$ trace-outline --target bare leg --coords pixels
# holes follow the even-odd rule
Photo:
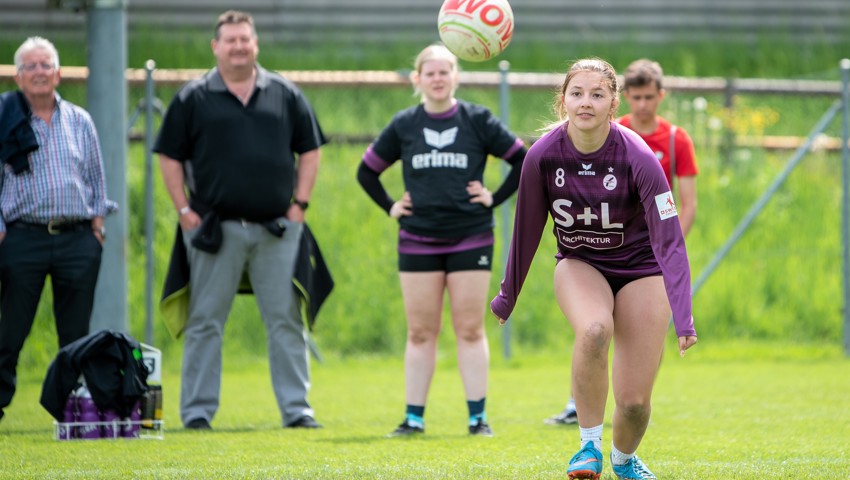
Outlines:
[[[400,272],[400,276],[408,327],[408,331],[405,355],[405,384],[406,402],[410,405],[425,405],[436,362],[437,338],[441,328],[443,298],[446,281],[445,272]]]
[[[607,281],[596,269],[578,260],[564,259],[558,263],[555,269],[555,292],[560,308],[570,322],[575,332],[575,339],[572,362],[572,391],[578,414],[579,425],[584,428],[591,428],[602,424],[608,391],[608,355],[610,344],[614,331],[614,299]]]
[[[613,416],[613,441],[616,448],[625,453],[635,453],[644,435],[650,418],[652,389],[658,371],[671,312],[661,276],[653,276],[634,281],[626,285],[617,295],[614,316],[614,349],[612,383],[616,406]]]
[[[467,400],[479,400],[487,395],[487,390],[489,363],[489,350],[484,327],[484,320],[490,276],[490,272],[483,270],[452,272],[447,277],[452,320],[457,342],[458,365],[465,390]]]

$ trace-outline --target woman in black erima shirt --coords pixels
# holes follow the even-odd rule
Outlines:
[[[358,171],[358,180],[370,197],[400,224],[398,243],[400,277],[408,326],[405,360],[407,414],[404,421],[390,436],[424,433],[424,410],[436,360],[437,338],[441,327],[444,293],[448,291],[453,326],[457,340],[458,362],[468,404],[470,434],[492,436],[485,412],[489,353],[484,324],[493,248],[493,209],[516,191],[526,149],[522,141],[513,134],[486,108],[457,99],[454,95],[458,82],[458,59],[442,45],[431,45],[418,54],[410,80],[423,99],[420,104],[398,112],[364,155]],[[482,183],[488,155],[504,158],[513,168],[497,192],[491,193]],[[379,180],[379,174],[401,159],[405,191],[399,200],[390,197]]]

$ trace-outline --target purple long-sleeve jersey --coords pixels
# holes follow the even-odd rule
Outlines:
[[[607,276],[634,278],[662,274],[673,315],[677,336],[696,336],[692,315],[689,262],[673,198],[659,162],[643,140],[634,132],[611,122],[611,131],[602,148],[590,154],[579,153],[567,136],[565,124],[547,133],[530,148],[523,165],[517,200],[512,243],[500,291],[490,304],[498,318],[507,319],[513,310],[538,246],[549,215],[553,218],[558,248],[557,259],[574,258],[588,263]]]

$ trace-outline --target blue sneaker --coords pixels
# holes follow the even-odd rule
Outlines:
[[[568,478],[573,479],[599,479],[602,471],[602,453],[594,446],[593,442],[587,442],[582,449],[571,458],[567,473]]]
[[[620,465],[614,465],[612,461],[613,470],[618,479],[625,480],[634,480],[651,479],[655,480],[657,478],[637,456],[633,456],[626,464]]]

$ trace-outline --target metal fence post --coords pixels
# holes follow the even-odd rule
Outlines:
[[[152,153],[154,138],[153,120],[154,108],[154,88],[153,73],[156,65],[154,61],[149,59],[145,64],[146,77],[145,84],[145,155],[145,236],[146,270],[145,293],[145,338],[148,345],[154,345],[153,321],[154,301],[153,296],[154,270],[154,251],[153,247],[154,237],[154,202],[153,179],[153,164]]]
[[[845,58],[840,61],[840,69],[842,81],[842,179],[843,186],[842,199],[842,234],[843,256],[843,276],[844,298],[843,306],[844,350],[845,356],[850,356],[850,147],[847,142],[850,138],[850,59]]]
[[[727,166],[732,164],[734,159],[735,145],[736,141],[734,127],[731,123],[734,116],[734,111],[736,91],[736,84],[734,78],[728,78],[726,82],[724,93],[724,105],[726,113],[723,130],[724,134],[722,147],[723,160],[725,160]]]
[[[87,79],[87,107],[95,123],[101,143],[106,178],[107,196],[118,203],[119,210],[105,219],[109,237],[103,248],[101,266],[89,331],[107,329],[129,332],[127,282],[127,232],[129,211],[126,176],[127,142],[126,136],[127,84],[125,73],[127,60],[126,47],[126,0],[94,0],[87,3],[87,34],[89,75]]]
[[[502,227],[501,230],[501,246],[500,251],[503,268],[507,263],[511,239],[512,224],[511,219],[511,200],[506,200],[501,206]],[[503,123],[507,126],[509,125],[509,85],[507,77],[510,69],[510,63],[505,60],[501,60],[498,65],[501,76],[500,89],[500,117]],[[512,354],[511,347],[511,322],[507,322],[501,327],[503,356],[507,359],[511,358]],[[506,178],[509,173],[509,166],[504,162],[502,162],[502,178]]]

